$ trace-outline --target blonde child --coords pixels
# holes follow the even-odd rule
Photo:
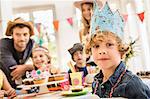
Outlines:
[[[123,20],[117,10],[114,14],[112,11],[111,11],[107,2],[103,8],[104,9],[99,10],[96,2],[95,1],[94,15],[93,13],[92,20],[91,37],[89,45],[90,46],[92,55],[95,63],[99,66],[101,70],[100,71],[94,78],[94,80],[92,84],[92,93],[97,95],[101,98],[122,97],[132,99],[149,99],[150,97],[150,90],[147,85],[144,84],[140,78],[135,75],[130,71],[126,69],[126,66],[122,60],[124,55],[128,52],[130,46],[125,46],[123,43],[121,38],[123,33]]]
[[[48,78],[50,74],[56,74],[60,73],[60,70],[55,67],[51,65],[51,57],[47,48],[40,46],[35,46],[32,51],[32,58],[33,64],[35,69],[30,72],[31,73],[27,72],[26,73],[27,78],[31,78],[30,77],[34,79],[37,79]],[[34,92],[38,93],[39,91],[39,87],[33,87],[26,93],[34,93]]]
[[[95,36],[92,39],[90,43],[92,52],[93,58],[95,62],[101,69],[101,71],[95,76],[94,81],[92,85],[93,91],[93,93],[99,95],[97,96],[105,98],[112,97],[120,97],[131,98],[142,99],[146,99],[150,98],[150,91],[148,87],[142,82],[142,80],[135,75],[131,73],[131,72],[127,70],[125,64],[121,60],[124,54],[127,50],[127,48],[124,48],[120,38],[112,32],[105,31],[103,32],[97,32]]]
[[[51,65],[51,57],[47,48],[40,46],[36,46],[38,47],[33,48],[32,55],[33,65],[35,66],[35,70],[39,70],[38,69],[42,71],[49,71],[49,73],[54,74],[60,73],[60,70],[55,67]]]
[[[15,89],[12,88],[7,79],[4,73],[2,73],[4,72],[0,70],[0,89],[4,89],[2,90],[0,90],[0,98],[4,97],[4,95],[9,96],[7,97],[12,97],[12,98],[16,96],[16,94]]]

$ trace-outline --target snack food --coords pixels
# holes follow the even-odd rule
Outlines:
[[[48,82],[55,81],[54,78],[54,76],[50,76],[48,79]]]
[[[28,85],[33,85],[34,83],[33,84],[33,79],[31,78],[27,78],[23,80],[23,84]]]
[[[54,77],[54,79],[55,81],[64,80],[64,78],[65,80],[64,75],[58,75]]]
[[[45,78],[41,78],[39,79],[35,79],[33,80],[34,84],[41,84],[46,82],[46,79]]]
[[[61,86],[59,85],[61,84],[49,84],[51,85],[47,85],[49,91],[53,91],[62,90]]]
[[[56,75],[50,75],[48,79],[48,82],[54,81],[58,81],[63,80],[65,79],[65,75],[63,74],[60,74]]]

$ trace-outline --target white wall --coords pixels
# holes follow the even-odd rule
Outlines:
[[[67,50],[67,49],[71,47],[74,43],[79,42],[79,38],[78,34],[77,23],[76,23],[77,21],[75,17],[75,10],[73,6],[73,2],[77,0],[1,0],[0,11],[1,14],[0,18],[6,21],[8,21],[8,19],[11,19],[12,15],[12,9],[15,8],[31,6],[44,5],[53,4],[55,5],[56,17],[57,20],[60,20],[59,28],[58,33],[56,33],[57,38],[58,52],[58,57],[60,58],[59,65],[60,67],[61,65],[62,69],[65,69],[67,61],[71,59],[70,55]],[[112,3],[117,2],[117,7],[119,7],[123,14],[126,14],[127,12],[126,6],[125,5],[131,0],[119,0],[121,1],[115,0],[111,0],[108,2]],[[145,6],[146,4],[145,11],[146,9],[145,16],[145,21],[147,28],[147,34],[149,35],[150,33],[149,34],[150,29],[148,27],[150,22],[149,5],[149,0],[144,0]],[[69,25],[67,21],[64,20],[69,17],[73,17],[75,22],[73,28]],[[142,66],[150,67],[148,65],[148,58],[147,60],[142,57],[139,58],[143,58],[139,60],[144,62],[141,63],[141,67]],[[141,47],[145,50],[141,50],[145,54],[143,54],[145,58],[147,51],[144,51],[147,50],[149,51],[149,49],[145,49],[148,47]],[[148,41],[150,41],[150,40],[149,36],[147,42]],[[132,33],[139,33],[136,31]],[[5,27],[6,23],[2,26]],[[149,44],[143,44],[147,46]],[[135,60],[134,63],[136,63]],[[146,43],[148,43],[150,44],[149,42]],[[146,69],[145,67],[144,69]],[[139,66],[139,63],[138,64]]]
[[[60,61],[60,66],[63,66],[63,69],[67,69],[67,61],[71,59],[71,57],[68,51],[67,51],[74,43],[79,42],[78,30],[76,26],[78,25],[76,23],[77,21],[74,14],[75,14],[74,11],[75,10],[73,6],[73,2],[71,0],[69,1],[65,1],[65,2],[63,1],[55,2],[56,10],[56,19],[61,20],[59,24],[59,29],[57,35],[58,39],[58,43],[59,47],[58,45],[59,56],[61,60]],[[66,18],[70,18],[68,17],[73,17],[74,21],[73,19],[74,22],[73,27],[70,26],[67,21],[65,21]]]
[[[77,21],[75,17],[75,7],[74,9],[73,4],[74,0],[1,0],[4,2],[1,7],[2,7],[3,13],[2,17],[4,17],[8,19],[4,19],[7,21],[11,19],[12,19],[12,9],[14,8],[25,7],[32,6],[43,5],[54,4],[55,6],[56,15],[56,19],[60,21],[59,25],[59,29],[57,34],[56,32],[57,39],[57,43],[59,63],[59,68],[60,66],[63,70],[67,70],[68,69],[67,65],[67,61],[71,59],[71,57],[68,51],[67,51],[74,43],[79,42],[79,38],[78,34],[77,23],[76,23]],[[73,17],[74,21],[74,23],[73,27],[70,26],[66,20],[66,18],[70,18],[68,17]],[[6,26],[5,27],[6,29]]]
[[[8,20],[12,18],[12,5],[11,0],[0,0],[0,14],[1,12],[0,16],[0,20],[2,20],[2,25],[3,23],[2,28],[2,29],[0,33],[0,38],[4,36],[5,30],[7,28],[5,28],[7,25]],[[7,13],[6,14],[6,12],[7,12]]]

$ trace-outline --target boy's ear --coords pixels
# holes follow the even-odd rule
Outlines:
[[[128,46],[123,46],[121,47],[120,45],[119,51],[121,55],[121,59],[123,59],[126,53],[128,52],[129,48]]]

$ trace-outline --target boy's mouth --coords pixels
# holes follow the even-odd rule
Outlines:
[[[97,59],[100,60],[111,60],[108,58],[99,58],[101,59]]]
[[[83,59],[79,58],[78,61],[79,59],[79,61]]]

